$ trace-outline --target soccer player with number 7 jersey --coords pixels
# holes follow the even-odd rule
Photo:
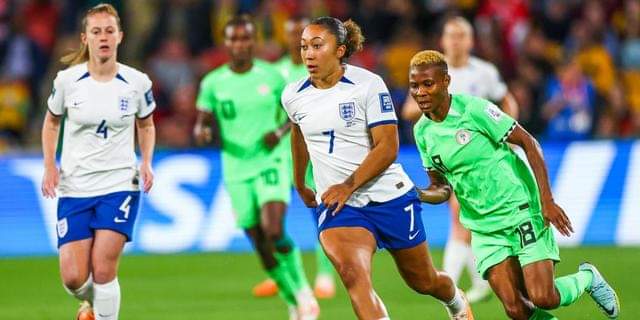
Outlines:
[[[364,39],[358,25],[352,21],[343,22],[333,17],[315,18],[304,30],[301,39],[301,54],[310,76],[287,85],[282,96],[282,103],[292,122],[292,151],[294,163],[294,185],[307,207],[317,207],[316,211],[320,242],[346,287],[356,316],[360,319],[390,319],[386,308],[371,284],[371,262],[377,247],[388,249],[407,285],[420,294],[430,295],[443,303],[452,320],[471,320],[473,316],[467,301],[450,277],[434,268],[428,248],[421,217],[421,207],[413,184],[400,165],[395,162],[398,151],[397,119],[389,91],[380,76],[361,68],[345,63],[350,56],[361,49]],[[305,172],[311,160],[316,192],[305,185]]]
[[[427,50],[415,54],[410,63],[410,93],[424,114],[414,128],[416,143],[431,182],[427,189],[418,190],[421,201],[437,204],[446,201],[453,190],[459,201],[461,210],[460,222],[472,232],[472,249],[476,257],[477,270],[489,283],[503,305],[506,313],[511,319],[557,319],[545,310],[573,304],[586,290],[608,318],[617,318],[620,307],[616,293],[592,264],[583,262],[576,273],[554,279],[554,266],[560,259],[557,244],[549,224],[553,224],[562,235],[569,236],[573,230],[568,217],[554,201],[540,147],[536,140],[513,119],[487,100],[468,95],[448,93],[450,78],[444,56],[436,51]],[[531,166],[532,173],[523,160],[512,151],[507,142],[522,147]]]

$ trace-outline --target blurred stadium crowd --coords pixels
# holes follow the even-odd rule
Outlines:
[[[350,60],[352,64],[363,66],[384,76],[391,92],[398,114],[407,95],[409,60],[415,52],[427,48],[439,48],[439,37],[443,20],[450,15],[461,15],[469,19],[475,27],[475,55],[495,63],[521,108],[519,122],[542,140],[639,137],[640,133],[640,0],[297,0],[145,0],[141,1],[49,0],[0,0],[0,153],[38,149],[42,119],[55,73],[63,67],[58,61],[63,54],[79,46],[78,21],[86,9],[100,2],[113,3],[121,14],[125,36],[119,55],[119,61],[138,67],[151,76],[158,108],[155,114],[159,147],[192,148],[192,128],[196,117],[195,100],[200,78],[208,71],[226,62],[227,58],[222,42],[222,26],[235,13],[250,13],[256,20],[259,30],[258,56],[273,62],[286,51],[284,24],[288,17],[295,15],[317,16],[330,15],[344,20],[351,18],[361,25],[366,38],[365,49]],[[401,123],[401,142],[411,143],[411,123]]]

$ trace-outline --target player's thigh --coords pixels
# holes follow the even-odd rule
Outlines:
[[[290,201],[291,195],[291,187],[290,174],[286,165],[276,165],[266,169],[261,172],[255,183],[257,202],[261,210],[261,224],[265,230],[281,229],[287,205]]]
[[[510,316],[526,314],[529,307],[527,305],[527,297],[522,270],[516,257],[508,257],[507,259],[491,267],[487,272],[487,278],[493,290],[501,301],[505,309]]]
[[[325,252],[336,268],[346,286],[349,287],[356,284],[357,281],[365,281],[370,284],[371,263],[371,259],[377,247],[375,236],[367,229],[363,227],[335,227],[322,230],[319,237],[321,245],[324,247]]]
[[[260,209],[256,200],[258,190],[255,186],[255,182],[256,178],[240,181],[226,182],[225,187],[230,197],[232,206],[236,219],[237,227],[244,229],[248,229],[260,225]]]
[[[395,250],[389,250],[395,261],[397,267],[401,275],[407,284],[413,287],[419,284],[430,284],[436,281],[437,273],[433,263],[426,240],[420,244],[411,248]]]
[[[127,239],[125,235],[116,231],[105,229],[100,229],[95,231],[94,243],[91,254],[92,256],[92,268],[94,280],[97,283],[105,283],[113,280],[116,276],[119,259],[122,253],[125,243]]]
[[[80,287],[86,280],[88,278],[91,271],[91,250],[93,243],[93,238],[88,238],[86,239],[78,240],[69,242],[63,245],[59,249],[59,256],[60,274],[63,282],[66,286],[74,289]]]

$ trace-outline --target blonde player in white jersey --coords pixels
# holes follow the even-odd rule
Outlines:
[[[471,24],[465,19],[461,17],[452,17],[445,22],[441,39],[441,43],[449,69],[451,80],[449,87],[449,93],[466,93],[492,101],[500,103],[502,110],[517,120],[518,106],[514,99],[501,79],[497,69],[494,65],[471,55],[473,44],[473,30]],[[453,194],[449,201],[451,216],[451,231],[445,250],[443,268],[452,278],[457,283],[465,266],[471,276],[472,287],[467,292],[467,297],[471,303],[478,302],[491,296],[491,289],[488,283],[475,271],[474,258],[470,247],[471,233],[459,223],[459,203]],[[414,99],[407,97],[402,112],[402,119],[416,122],[423,114]]]
[[[117,11],[109,4],[99,4],[89,10],[83,18],[81,36],[81,49],[61,59],[71,67],[59,72],[54,82],[42,130],[42,139],[45,170],[42,185],[43,196],[51,198],[59,196],[57,229],[61,278],[66,291],[83,302],[76,319],[118,319],[120,303],[120,288],[117,277],[118,262],[125,242],[130,241],[138,210],[140,194],[140,181],[144,182],[142,189],[148,193],[153,183],[151,164],[155,140],[155,130],[152,115],[155,105],[151,91],[151,80],[143,73],[116,61],[117,49],[123,36]],[[65,118],[60,171],[56,166],[55,153],[61,119],[64,114]],[[134,148],[134,138],[137,132],[142,161],[138,170]]]
[[[349,294],[354,311],[359,319],[388,319],[388,314],[382,301],[371,286],[371,261],[377,247],[387,248],[394,258],[397,266],[406,283],[418,293],[432,295],[444,304],[452,319],[473,319],[471,311],[461,292],[447,275],[436,270],[433,266],[427,245],[421,217],[421,207],[413,184],[399,164],[394,163],[398,152],[397,120],[392,102],[385,84],[379,76],[361,68],[343,63],[347,58],[362,48],[363,38],[359,27],[352,21],[343,22],[331,17],[315,18],[305,29],[301,39],[301,55],[309,73],[309,78],[289,84],[283,92],[282,103],[292,122],[292,150],[294,162],[294,183],[307,207],[317,207],[319,236],[321,244],[340,276]],[[305,186],[305,172],[309,159],[312,164],[317,194]]]

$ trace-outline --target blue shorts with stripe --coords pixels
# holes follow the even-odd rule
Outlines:
[[[70,242],[94,237],[94,230],[99,229],[108,229],[122,234],[126,237],[127,242],[131,241],[134,225],[138,212],[139,207],[140,191],[121,191],[93,197],[61,197],[58,202],[57,213],[58,220],[57,225],[58,247]]]
[[[412,190],[401,196],[386,202],[371,202],[363,207],[354,207],[346,205],[335,215],[322,204],[316,209],[319,233],[329,228],[344,227],[363,227],[373,234],[379,248],[394,249],[402,249],[415,247],[425,241],[426,237],[421,216],[421,204],[417,196],[416,190]]]

